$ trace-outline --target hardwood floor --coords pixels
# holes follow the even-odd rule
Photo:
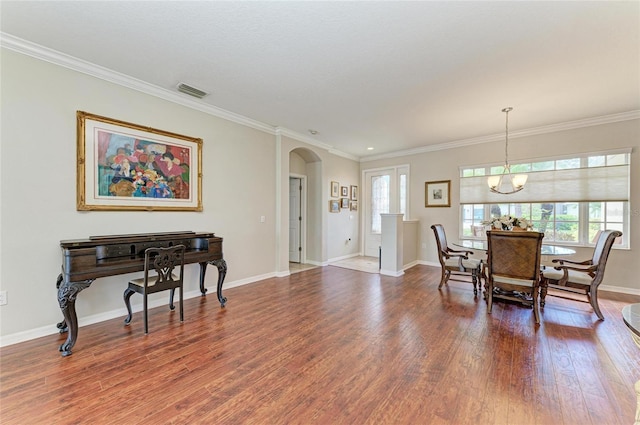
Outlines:
[[[181,325],[178,313],[163,307],[151,310],[149,335],[144,335],[141,313],[135,313],[130,327],[123,326],[124,317],[81,328],[72,356],[63,359],[56,349],[65,336],[50,336],[0,349],[0,423],[5,424],[475,424],[633,424],[636,401],[633,385],[640,377],[640,354],[622,320],[620,311],[625,304],[640,302],[640,297],[600,293],[605,322],[599,322],[589,305],[550,296],[541,314],[541,326],[535,326],[532,309],[497,301],[490,316],[481,296],[474,298],[471,284],[454,282],[438,291],[439,268],[416,265],[399,278],[332,267],[321,267],[224,291],[229,303],[222,310],[214,294],[185,301],[185,322]]]

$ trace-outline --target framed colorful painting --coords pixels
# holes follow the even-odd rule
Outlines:
[[[79,111],[77,115],[77,211],[114,211],[118,210],[149,211],[202,211],[202,139],[190,137]]]

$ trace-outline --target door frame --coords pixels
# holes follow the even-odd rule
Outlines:
[[[289,179],[293,178],[300,179],[301,188],[300,199],[301,204],[300,207],[300,213],[301,217],[300,224],[300,264],[306,264],[306,259],[307,225],[307,176],[294,173],[289,173]],[[292,207],[289,202],[289,217]],[[290,192],[289,194],[289,200],[290,198]]]
[[[362,170],[361,177],[361,184],[362,188],[360,193],[361,229],[360,236],[361,255],[366,255],[366,240],[368,232],[367,225],[367,217],[370,212],[370,185],[367,178],[371,175],[381,175],[388,171],[390,172],[390,204],[389,213],[399,213],[400,205],[400,192],[399,188],[400,180],[399,178],[400,174],[406,174],[407,178],[406,199],[406,214],[403,220],[410,220],[411,197],[410,194],[410,164],[399,164],[388,166]]]

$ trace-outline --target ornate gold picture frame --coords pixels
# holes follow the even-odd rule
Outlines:
[[[77,110],[77,211],[202,211],[202,139],[182,135],[92,114]]]

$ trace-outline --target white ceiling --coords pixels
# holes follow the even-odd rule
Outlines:
[[[46,1],[2,1],[0,28],[4,35],[17,37],[168,90],[183,82],[211,93],[200,102],[294,133],[299,133],[357,158],[452,143],[504,133],[504,107],[513,106],[509,129],[516,131],[640,110],[640,2],[499,2],[314,2],[250,2]],[[319,131],[312,137],[307,130]]]

